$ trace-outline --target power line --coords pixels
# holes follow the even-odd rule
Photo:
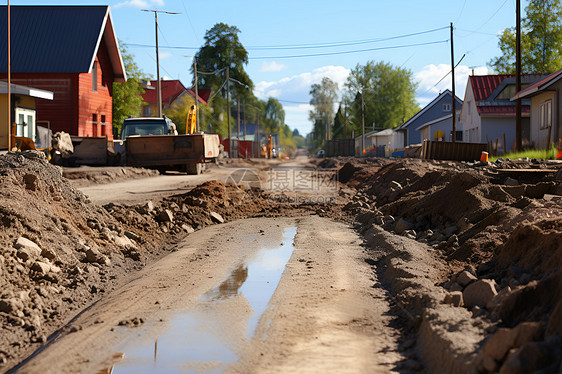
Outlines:
[[[422,43],[403,45],[383,47],[372,48],[359,50],[332,52],[321,53],[313,54],[295,55],[277,56],[269,56],[249,57],[250,60],[275,59],[283,59],[296,58],[313,57],[333,55],[340,55],[357,53],[384,50],[388,50],[405,48],[412,47],[431,45],[437,44],[448,43],[450,40],[441,40],[439,41],[435,41]]]

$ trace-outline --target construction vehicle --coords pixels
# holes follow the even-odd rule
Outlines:
[[[186,134],[178,135],[175,125],[167,118],[135,118],[124,120],[121,139],[125,139],[125,152],[127,165],[131,166],[155,169],[163,173],[167,171],[179,171],[191,174],[201,174],[206,164],[215,161],[219,156],[219,150],[220,140],[217,134],[196,133],[196,107],[192,106],[188,114],[186,129]]]

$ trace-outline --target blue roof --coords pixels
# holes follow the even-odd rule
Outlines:
[[[108,6],[11,6],[11,72],[16,73],[82,73],[89,72],[104,32],[108,10]],[[0,27],[0,72],[7,72],[7,27]],[[7,7],[3,5],[0,9],[1,24],[6,25],[7,21]]]

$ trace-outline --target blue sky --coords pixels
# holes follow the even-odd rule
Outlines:
[[[205,32],[218,22],[236,26],[241,30],[240,39],[249,52],[250,61],[246,69],[255,85],[255,95],[264,99],[271,95],[282,101],[286,112],[286,123],[292,128],[298,128],[301,133],[308,133],[313,125],[308,120],[310,85],[327,76],[342,86],[351,68],[370,60],[383,61],[410,69],[419,85],[415,100],[422,106],[430,101],[441,91],[450,87],[450,78],[434,86],[450,70],[450,50],[448,25],[453,21],[455,28],[455,57],[457,61],[466,54],[456,71],[457,79],[457,94],[463,99],[468,74],[474,69],[477,75],[488,73],[487,62],[499,54],[497,33],[515,24],[515,0],[401,0],[387,1],[375,0],[321,1],[291,0],[277,1],[249,0],[231,1],[221,0],[202,2],[187,0],[105,0],[71,1],[11,0],[10,5],[110,5],[118,39],[128,44],[139,66],[144,72],[156,76],[155,50],[151,47],[140,47],[133,44],[154,45],[154,17],[152,13],[140,12],[142,8],[158,9],[182,13],[178,15],[159,15],[161,76],[180,80],[187,86],[191,80],[189,69],[193,55],[202,44]],[[405,38],[325,48],[289,49],[261,49],[286,45],[318,44],[374,40],[440,29],[444,29]],[[391,47],[435,42],[422,46],[300,58],[280,58],[286,56],[339,52]],[[195,49],[172,49],[168,46],[192,47]]]

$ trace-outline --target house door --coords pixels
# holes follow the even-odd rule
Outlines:
[[[16,132],[16,136],[27,137],[34,139],[35,135],[35,127],[36,111],[32,109],[15,107]]]

